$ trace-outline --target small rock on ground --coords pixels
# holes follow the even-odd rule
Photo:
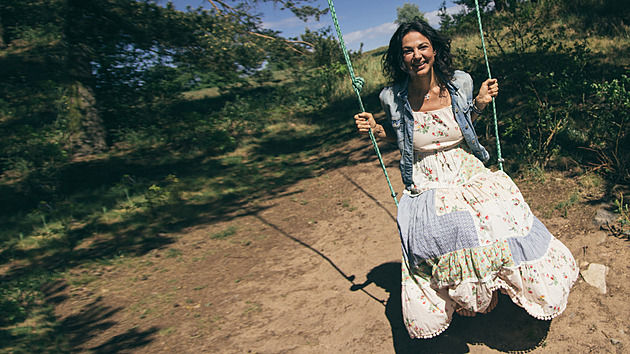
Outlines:
[[[606,206],[601,206],[597,211],[595,216],[593,220],[593,224],[597,226],[601,226],[616,222],[618,215],[613,212],[609,211]]]
[[[597,288],[601,294],[607,294],[606,283],[606,275],[608,271],[608,267],[602,264],[590,263],[587,269],[580,271],[581,275],[587,283]]]

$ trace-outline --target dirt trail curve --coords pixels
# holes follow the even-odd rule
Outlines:
[[[156,250],[125,266],[109,265],[96,270],[104,275],[87,285],[74,285],[59,289],[69,297],[55,307],[57,313],[74,335],[74,344],[79,350],[101,352],[168,353],[364,353],[485,352],[512,351],[621,353],[630,351],[630,326],[628,242],[608,235],[591,224],[595,209],[586,202],[566,217],[545,218],[537,210],[549,204],[549,196],[560,196],[575,185],[575,180],[557,176],[544,185],[530,181],[516,181],[535,212],[555,235],[568,246],[580,262],[602,263],[609,267],[607,294],[603,295],[580,279],[573,289],[567,310],[551,322],[534,320],[503,295],[498,307],[489,314],[472,318],[455,317],[449,330],[433,340],[409,340],[403,325],[400,307],[400,248],[394,216],[396,209],[368,140],[355,138],[339,149],[349,162],[346,167],[320,172],[317,177],[301,181],[280,194],[252,202],[254,211],[224,217],[223,221],[194,227],[174,236],[178,240],[167,248]],[[396,191],[402,190],[395,152],[387,148],[384,156]],[[223,230],[237,230],[232,234],[211,238]]]

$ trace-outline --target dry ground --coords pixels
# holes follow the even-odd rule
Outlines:
[[[552,175],[523,177],[516,180],[533,210],[554,234],[569,247],[579,262],[603,263],[609,267],[607,294],[603,295],[580,279],[575,285],[565,312],[553,321],[534,320],[503,295],[494,312],[472,318],[455,317],[449,330],[433,340],[409,340],[402,323],[399,282],[401,253],[394,215],[396,210],[376,159],[359,163],[373,154],[367,140],[356,138],[336,151],[348,157],[347,167],[319,172],[317,177],[301,181],[279,194],[252,201],[241,212],[221,216],[221,221],[197,225],[172,236],[177,242],[134,259],[121,257],[113,262],[73,270],[66,280],[53,284],[46,290],[59,318],[70,331],[72,344],[79,351],[93,352],[182,353],[380,353],[461,352],[481,353],[502,351],[579,352],[615,353],[630,352],[630,319],[629,242],[608,234],[592,224],[597,202],[602,196],[601,188],[587,176]],[[402,186],[396,164],[396,152],[386,148],[385,158],[394,187],[399,192]],[[554,206],[577,192],[580,199],[567,207],[566,217]]]

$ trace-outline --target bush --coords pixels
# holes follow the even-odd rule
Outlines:
[[[591,148],[597,151],[601,163],[600,167],[612,174],[615,181],[630,181],[630,152],[627,148],[630,144],[630,78],[626,75],[622,75],[621,78],[592,85],[600,101],[590,113],[589,128],[589,139],[591,143]]]

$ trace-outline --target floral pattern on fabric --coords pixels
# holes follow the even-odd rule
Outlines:
[[[437,285],[440,287],[459,284],[465,281],[473,281],[487,280],[498,272],[501,268],[514,266],[511,254],[506,241],[504,240],[488,246],[460,250],[448,253],[437,259],[425,262],[432,267],[432,277],[437,280]]]
[[[434,191],[436,215],[465,211],[470,213],[475,225],[479,247],[460,249],[420,263],[417,268],[410,268],[404,259],[402,269],[402,293],[404,321],[411,338],[429,338],[440,334],[449,326],[454,310],[459,307],[478,312],[484,311],[491,302],[493,292],[499,289],[509,295],[513,302],[522,307],[531,315],[539,319],[550,319],[562,313],[566,306],[570,289],[577,278],[578,268],[570,251],[558,240],[549,234],[550,240],[543,255],[516,265],[507,239],[526,237],[532,230],[534,216],[515,183],[503,171],[493,172],[463,147],[452,144],[459,131],[444,128],[456,123],[449,108],[415,115],[413,186],[404,192],[411,197],[430,190]]]
[[[451,107],[446,107],[438,110],[426,112],[413,112],[414,122],[414,149],[424,151],[453,146],[459,144],[463,139],[459,126],[455,120]]]

